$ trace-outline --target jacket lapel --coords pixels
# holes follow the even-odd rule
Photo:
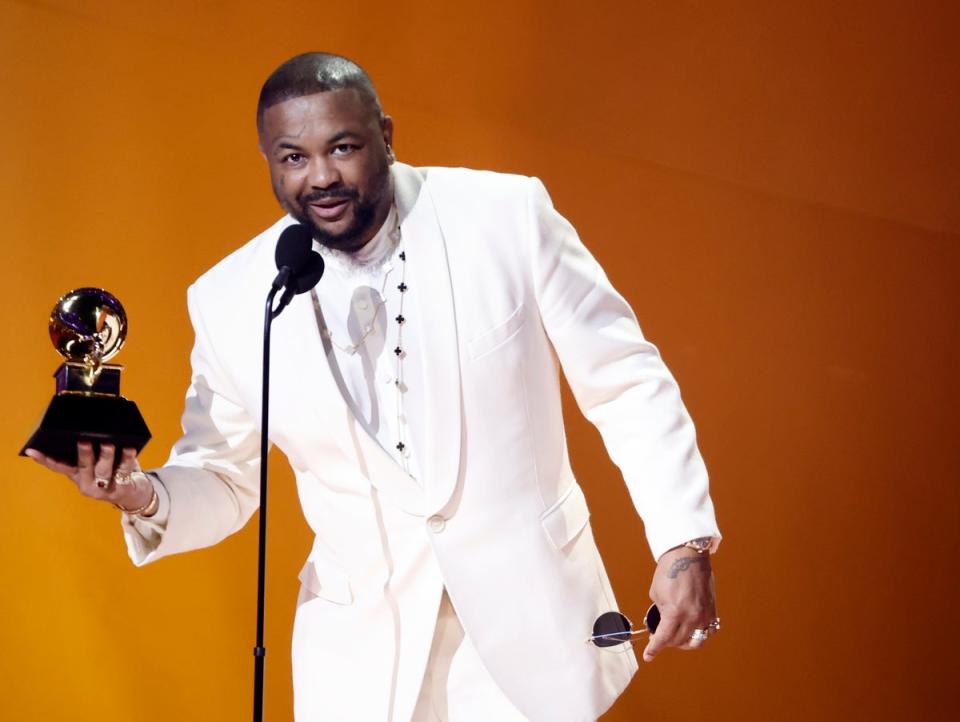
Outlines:
[[[415,449],[424,477],[427,515],[438,511],[448,502],[456,487],[460,472],[461,450],[461,401],[459,351],[452,285],[445,242],[429,187],[417,170],[397,162],[393,167],[397,206],[407,259],[407,274],[420,299],[419,326],[420,350],[423,355],[423,389],[425,428],[421,436],[424,448]]]
[[[323,479],[331,464],[330,451],[338,452],[385,497],[407,512],[420,515],[424,514],[424,494],[417,481],[404,472],[359,423],[346,402],[331,359],[334,352],[329,340],[322,335],[323,315],[315,290],[296,297],[284,313],[289,324],[284,333],[275,335],[273,358],[283,358],[282,368],[296,381],[297,391],[291,398],[296,405],[307,407],[306,419],[316,433],[301,431],[291,433],[291,443],[309,444],[311,448],[299,449],[302,454],[313,461],[308,464],[319,478]],[[271,412],[271,417],[279,417],[285,412],[279,408]]]

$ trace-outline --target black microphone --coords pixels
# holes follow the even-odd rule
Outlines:
[[[279,273],[271,286],[278,289],[286,286],[291,275],[295,275],[306,262],[312,249],[312,241],[309,229],[302,224],[295,224],[287,227],[282,231],[275,250],[275,260]]]
[[[273,289],[285,289],[273,314],[278,315],[294,296],[312,289],[322,277],[324,270],[324,262],[322,256],[312,250],[312,235],[309,227],[303,224],[295,224],[283,229],[276,247],[275,260],[279,272],[272,284]]]

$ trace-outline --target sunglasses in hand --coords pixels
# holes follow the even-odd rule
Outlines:
[[[661,618],[657,604],[652,604],[644,616],[642,629],[634,630],[631,622],[626,616],[617,611],[604,612],[595,621],[592,634],[586,641],[602,648],[614,646],[632,641],[633,637],[648,633],[653,634],[659,625]]]

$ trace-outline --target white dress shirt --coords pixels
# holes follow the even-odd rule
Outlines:
[[[330,342],[333,355],[328,355],[333,375],[350,409],[363,427],[397,463],[416,479],[420,477],[414,450],[418,448],[416,434],[423,428],[422,367],[419,346],[415,288],[409,288],[404,266],[416,260],[406,258],[395,207],[391,207],[388,217],[376,235],[360,250],[349,254],[329,249],[315,242],[315,246],[326,262],[325,274],[313,292],[321,311],[322,331]]]

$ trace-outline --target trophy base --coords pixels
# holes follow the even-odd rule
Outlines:
[[[95,454],[99,454],[100,445],[106,443],[113,444],[118,452],[124,448],[134,448],[138,453],[152,436],[135,402],[121,397],[64,393],[54,397],[42,419],[20,452],[21,457],[27,449],[31,448],[59,461],[72,465],[77,463],[77,442],[83,440],[93,443]]]

